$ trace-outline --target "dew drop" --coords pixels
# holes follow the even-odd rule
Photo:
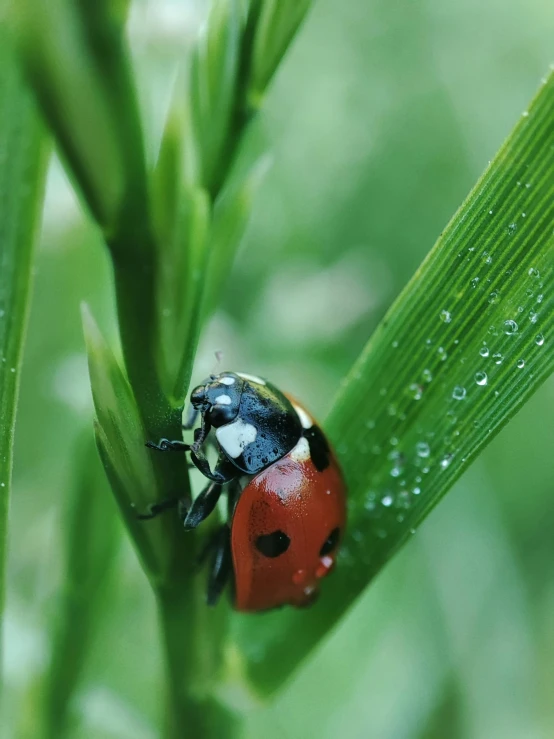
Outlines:
[[[488,304],[493,304],[497,302],[499,297],[497,291],[492,291],[489,296],[488,302],[490,303]]]
[[[495,364],[499,365],[502,363],[503,359],[503,357],[501,353],[496,353],[492,355],[492,359],[494,360]]]
[[[466,389],[462,386],[458,385],[456,386],[455,386],[452,393],[452,397],[457,400],[463,400],[466,396]]]
[[[486,373],[482,371],[478,371],[475,375],[475,380],[477,385],[482,386],[488,385],[487,384],[488,378]]]
[[[419,400],[422,396],[423,390],[422,386],[417,384],[418,383],[412,383],[409,387],[409,392],[411,397],[415,400]]]
[[[405,508],[409,508],[410,504],[410,500],[408,491],[404,490],[402,490],[398,495],[397,500],[397,504],[401,507]]]
[[[479,349],[479,353],[481,357],[487,358],[489,355],[489,350],[487,345],[485,344]]]
[[[509,235],[513,235],[515,232],[517,228],[517,227],[516,223],[510,223],[508,227],[508,231]]]
[[[539,294],[538,296],[537,294],[536,302],[540,304],[541,303],[542,303],[544,297],[543,294]]]
[[[418,495],[422,492],[421,491],[420,487],[417,486],[412,489],[412,494],[417,495]]]
[[[421,458],[425,458],[429,457],[430,453],[430,449],[429,445],[425,442],[418,442],[416,445],[416,451],[417,455]]]
[[[400,343],[396,340],[395,339],[392,343],[392,347],[394,348],[398,348],[399,344]]]
[[[538,313],[532,310],[531,310],[529,314],[529,319],[531,323],[536,323],[538,319]]]
[[[389,494],[385,495],[381,500],[382,505],[386,507],[390,507],[392,505],[393,501],[393,497]]]
[[[542,334],[538,334],[535,339],[535,343],[539,346],[542,346],[544,343],[544,337]]]
[[[446,416],[451,425],[454,425],[457,421],[457,417],[453,410],[449,410],[446,414]]]
[[[440,464],[441,469],[446,469],[450,464],[453,458],[453,454],[447,454],[441,459]]]
[[[471,279],[471,284],[472,288],[476,288],[477,287],[480,280],[480,278],[479,277],[475,277]]]
[[[437,353],[438,355],[440,360],[444,362],[447,358],[448,356],[446,350],[441,346],[437,348]]]
[[[528,271],[528,275],[533,277],[538,278],[540,277],[540,272],[535,268],[531,267]]]
[[[517,367],[520,369],[524,368],[525,364],[525,360],[523,359],[519,359],[517,362]]]
[[[440,316],[441,320],[445,323],[450,323],[452,319],[452,316],[450,312],[444,309],[440,312]]]
[[[504,333],[508,335],[512,335],[516,333],[518,330],[518,325],[515,321],[510,319],[511,320],[506,320],[504,323]]]
[[[364,503],[364,507],[367,511],[371,511],[370,512],[374,510],[376,506],[375,498],[375,494],[374,493],[370,493],[367,497]]]
[[[422,377],[423,381],[427,383],[431,382],[433,378],[432,375],[431,371],[428,369],[424,369],[422,373]]]
[[[488,330],[488,332],[492,335],[498,335],[498,331],[496,327],[492,325],[491,325]]]

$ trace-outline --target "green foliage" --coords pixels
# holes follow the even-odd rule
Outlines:
[[[10,39],[5,27],[0,25],[0,311],[0,621],[3,610],[8,507],[11,484],[14,429],[23,342],[28,314],[33,253],[36,240],[44,185],[46,162],[45,138],[28,92],[24,88],[14,58]]]
[[[45,116],[55,135],[58,146],[91,213],[107,235],[117,232],[122,218],[121,208],[128,208],[131,201],[136,211],[145,207],[145,176],[140,126],[122,33],[126,3],[98,2],[94,3],[65,0],[24,0],[13,5],[17,21],[24,62]]]
[[[74,454],[74,469],[71,490],[67,498],[67,509],[62,523],[64,559],[64,571],[54,624],[50,665],[44,677],[43,712],[33,710],[35,721],[34,734],[54,739],[65,734],[69,723],[68,710],[71,697],[74,692],[106,607],[108,590],[118,543],[120,539],[114,508],[94,444],[90,428],[82,437]]]
[[[174,625],[183,621],[193,631],[198,608],[205,609],[193,593],[194,536],[180,537],[177,518],[155,521],[146,526],[135,515],[154,500],[172,496],[191,500],[184,456],[156,455],[144,448],[145,440],[181,435],[181,406],[188,389],[200,328],[212,309],[248,219],[253,192],[259,180],[259,167],[225,190],[250,116],[247,100],[252,64],[251,55],[260,33],[268,34],[268,28],[258,27],[251,8],[245,20],[237,1],[216,0],[192,57],[187,100],[177,85],[162,141],[159,160],[152,174],[146,173],[142,137],[127,49],[123,37],[121,5],[113,16],[111,3],[91,4],[58,0],[52,6],[40,0],[29,0],[16,10],[23,63],[73,178],[102,232],[112,256],[125,372],[121,368],[90,315],[85,311],[84,321],[96,419],[96,436],[100,454],[124,519],[158,599],[168,670],[168,736],[181,737],[192,722],[203,736],[210,730],[203,705],[212,698],[192,690],[191,679],[213,687],[225,631],[221,616],[217,615],[219,637],[200,638],[212,619],[203,619],[194,632],[199,643],[215,642],[214,663],[178,642],[182,634]],[[292,37],[300,17],[290,6],[284,13],[280,39],[272,53],[272,69],[263,71],[266,85]],[[202,680],[202,665],[213,667]],[[210,265],[215,268],[209,282],[207,276]]]
[[[257,2],[252,3],[252,13],[259,13],[256,24],[256,32],[254,36],[251,69],[251,78],[249,88],[249,97],[254,105],[258,104],[276,70],[283,55],[293,38],[311,6],[311,0],[269,0],[263,3]]]
[[[241,642],[245,652],[264,649],[264,662],[249,664],[255,685],[274,690],[304,658],[405,541],[466,468],[554,369],[554,238],[552,232],[554,210],[554,77],[552,73],[478,183],[440,236],[434,248],[382,321],[347,377],[333,405],[325,427],[335,443],[349,486],[349,524],[341,562],[341,578],[332,581],[326,591],[329,607],[306,614],[292,613],[265,621],[256,640],[248,626]],[[282,645],[294,635],[299,647],[283,656]]]
[[[224,602],[212,612],[204,604],[204,577],[195,578],[195,560],[211,525],[184,536],[175,515],[144,523],[135,516],[155,500],[173,496],[191,500],[185,455],[160,455],[145,448],[145,440],[181,436],[181,406],[188,392],[200,333],[221,298],[268,159],[242,144],[279,64],[309,8],[310,2],[214,0],[205,29],[192,51],[189,77],[177,76],[157,161],[149,171],[130,60],[123,30],[128,3],[119,1],[92,4],[79,0],[25,0],[14,8],[23,63],[75,186],[82,195],[110,253],[116,290],[121,353],[111,348],[87,308],[83,314],[94,406],[96,441],[121,515],[155,594],[167,682],[165,736],[230,736],[239,732],[234,709],[252,696],[278,690],[309,654],[488,442],[552,370],[552,193],[554,86],[550,79],[369,342],[343,384],[326,424],[348,478],[351,499],[349,528],[337,575],[324,585],[325,606],[306,612],[283,611],[254,619],[233,614]],[[76,641],[75,620],[83,619],[85,636],[91,634],[100,614],[86,611],[86,600],[100,588],[100,565],[109,568],[110,547],[96,549],[99,522],[95,514],[86,521],[88,485],[72,487],[75,535],[66,546],[65,590],[47,692],[52,736],[63,732],[63,717],[87,656],[88,640],[82,640],[67,665],[59,655]],[[249,264],[237,310],[250,311],[248,277],[256,284],[255,269]],[[280,270],[264,244],[255,251],[266,275]],[[147,654],[148,629],[133,644],[133,650]],[[267,221],[285,242],[281,215]],[[304,232],[289,247],[309,253]],[[310,197],[303,191],[299,206],[306,221]],[[325,364],[333,364],[329,346],[322,345]],[[74,585],[81,577],[87,583],[75,598]],[[83,531],[84,550],[78,552],[77,531]]]

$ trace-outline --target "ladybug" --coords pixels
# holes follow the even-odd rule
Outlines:
[[[346,519],[346,488],[338,463],[323,432],[305,408],[264,379],[243,373],[223,372],[212,376],[191,392],[191,413],[184,429],[191,429],[200,415],[201,425],[194,431],[194,444],[163,439],[157,444],[148,441],[147,446],[156,450],[190,452],[191,461],[210,482],[195,499],[188,510],[179,499],[171,499],[152,505],[149,512],[139,518],[152,518],[168,508],[177,507],[186,530],[194,529],[213,511],[223,491],[228,495],[228,521],[216,531],[209,541],[203,558],[211,555],[207,594],[207,603],[214,606],[229,580],[234,585],[234,607],[240,611],[253,612],[266,610],[288,604],[297,607],[309,606],[317,598],[319,581],[333,570]],[[213,470],[205,454],[209,444],[214,444],[218,456]]]

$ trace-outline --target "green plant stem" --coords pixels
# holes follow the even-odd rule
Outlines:
[[[30,301],[34,247],[36,243],[44,190],[47,156],[46,140],[31,100],[18,73],[5,27],[0,27],[0,620],[3,610],[5,587],[5,568],[9,497],[11,488],[13,441],[22,352]]]
[[[172,407],[163,391],[156,363],[158,347],[157,337],[156,276],[156,265],[153,253],[153,246],[148,224],[139,219],[140,228],[129,234],[120,234],[117,240],[137,244],[137,251],[140,256],[133,256],[128,248],[113,248],[112,253],[120,332],[126,369],[146,434],[145,440],[158,440],[163,437],[180,439],[182,434],[182,409]],[[190,500],[190,487],[184,455],[160,455],[156,457],[156,471],[159,476],[161,488],[167,491],[179,491],[180,495]]]
[[[218,702],[212,695],[222,660],[222,651],[228,618],[223,603],[221,609],[207,613],[203,595],[204,583],[197,580],[192,589],[176,592],[172,589],[158,592],[158,611],[165,659],[167,696],[164,720],[164,736],[168,739],[197,739],[231,739],[238,734],[239,718]]]

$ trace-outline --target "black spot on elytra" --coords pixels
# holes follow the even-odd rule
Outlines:
[[[340,531],[338,527],[333,529],[330,533],[328,537],[322,546],[319,554],[322,557],[329,554],[335,549],[339,541]]]
[[[307,439],[309,446],[311,459],[314,465],[319,472],[323,471],[330,465],[330,449],[324,434],[319,427],[315,425],[303,431],[303,435]]]
[[[276,530],[270,534],[258,536],[255,542],[256,548],[265,556],[271,558],[276,558],[285,552],[288,548],[290,544],[290,539],[282,530]]]

